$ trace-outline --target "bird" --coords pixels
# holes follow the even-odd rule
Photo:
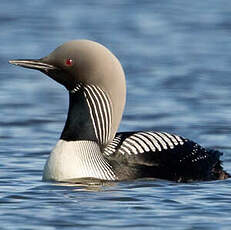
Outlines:
[[[159,131],[147,131],[117,132],[121,121],[126,101],[126,83],[124,70],[118,58],[107,48],[101,44],[94,41],[81,39],[68,41],[58,47],[48,55],[39,59],[14,59],[9,61],[11,64],[40,71],[65,87],[69,95],[69,107],[66,121],[59,140],[51,152],[44,166],[43,181],[57,181],[62,182],[71,180],[87,178],[104,181],[120,181],[133,180],[141,178],[149,178],[180,182],[222,180],[231,177],[223,168],[220,158],[221,152],[205,148],[195,142],[181,136]]]

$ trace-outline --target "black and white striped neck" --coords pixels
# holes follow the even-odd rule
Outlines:
[[[83,85],[79,85],[77,90],[77,88],[69,92],[69,108],[66,122],[60,138],[61,139],[68,141],[85,140],[93,141],[97,141],[96,134],[95,136],[93,124],[91,118],[89,108],[85,98]]]
[[[112,108],[110,99],[106,93],[99,87],[92,85],[77,84],[76,87],[69,92],[69,98],[70,98],[68,115],[64,129],[60,138],[67,141],[84,140],[95,141],[102,147],[106,146],[111,136],[112,116]]]

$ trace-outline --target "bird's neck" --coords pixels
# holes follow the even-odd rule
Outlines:
[[[114,134],[111,130],[112,128],[112,104],[108,95],[100,88],[93,85],[81,85],[69,93],[69,108],[66,122],[59,141],[53,151],[52,151],[44,169],[44,180],[65,180],[69,178],[75,178],[92,177],[105,180],[116,180],[113,168],[109,161],[104,157],[103,152],[104,149]]]
[[[85,98],[83,90],[78,91],[80,92],[74,93],[69,93],[69,108],[66,122],[60,138],[61,139],[67,141],[76,141],[83,140],[94,141],[98,142],[95,134],[93,125],[90,113],[89,107]]]
[[[98,143],[101,149],[102,149],[111,141],[114,136],[116,131],[112,123],[113,122],[112,109],[112,103],[108,94],[99,87],[92,85],[83,85],[81,84],[69,93],[70,101],[68,114],[65,126],[60,139],[68,141],[83,140],[94,141]]]

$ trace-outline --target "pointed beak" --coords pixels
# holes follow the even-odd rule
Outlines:
[[[44,73],[50,77],[54,80],[63,85],[69,90],[72,88],[71,82],[67,77],[69,76],[61,69],[51,64],[46,63],[46,58],[42,58],[40,59],[22,59],[10,60],[9,63],[15,65],[20,66],[26,68],[38,70]]]
[[[50,70],[58,70],[58,68],[50,64],[45,63],[43,60],[44,59],[19,59],[15,60],[10,60],[9,63],[12,64],[26,68],[34,69],[39,70],[43,72],[48,72]]]

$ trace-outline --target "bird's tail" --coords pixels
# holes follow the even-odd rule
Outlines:
[[[212,177],[211,179],[219,180],[223,180],[231,177],[231,175],[224,170],[222,166],[222,161],[218,158],[222,155],[224,155],[220,152],[215,150],[210,150],[211,155],[216,156],[214,157],[218,159],[214,165],[211,171],[211,175]]]

